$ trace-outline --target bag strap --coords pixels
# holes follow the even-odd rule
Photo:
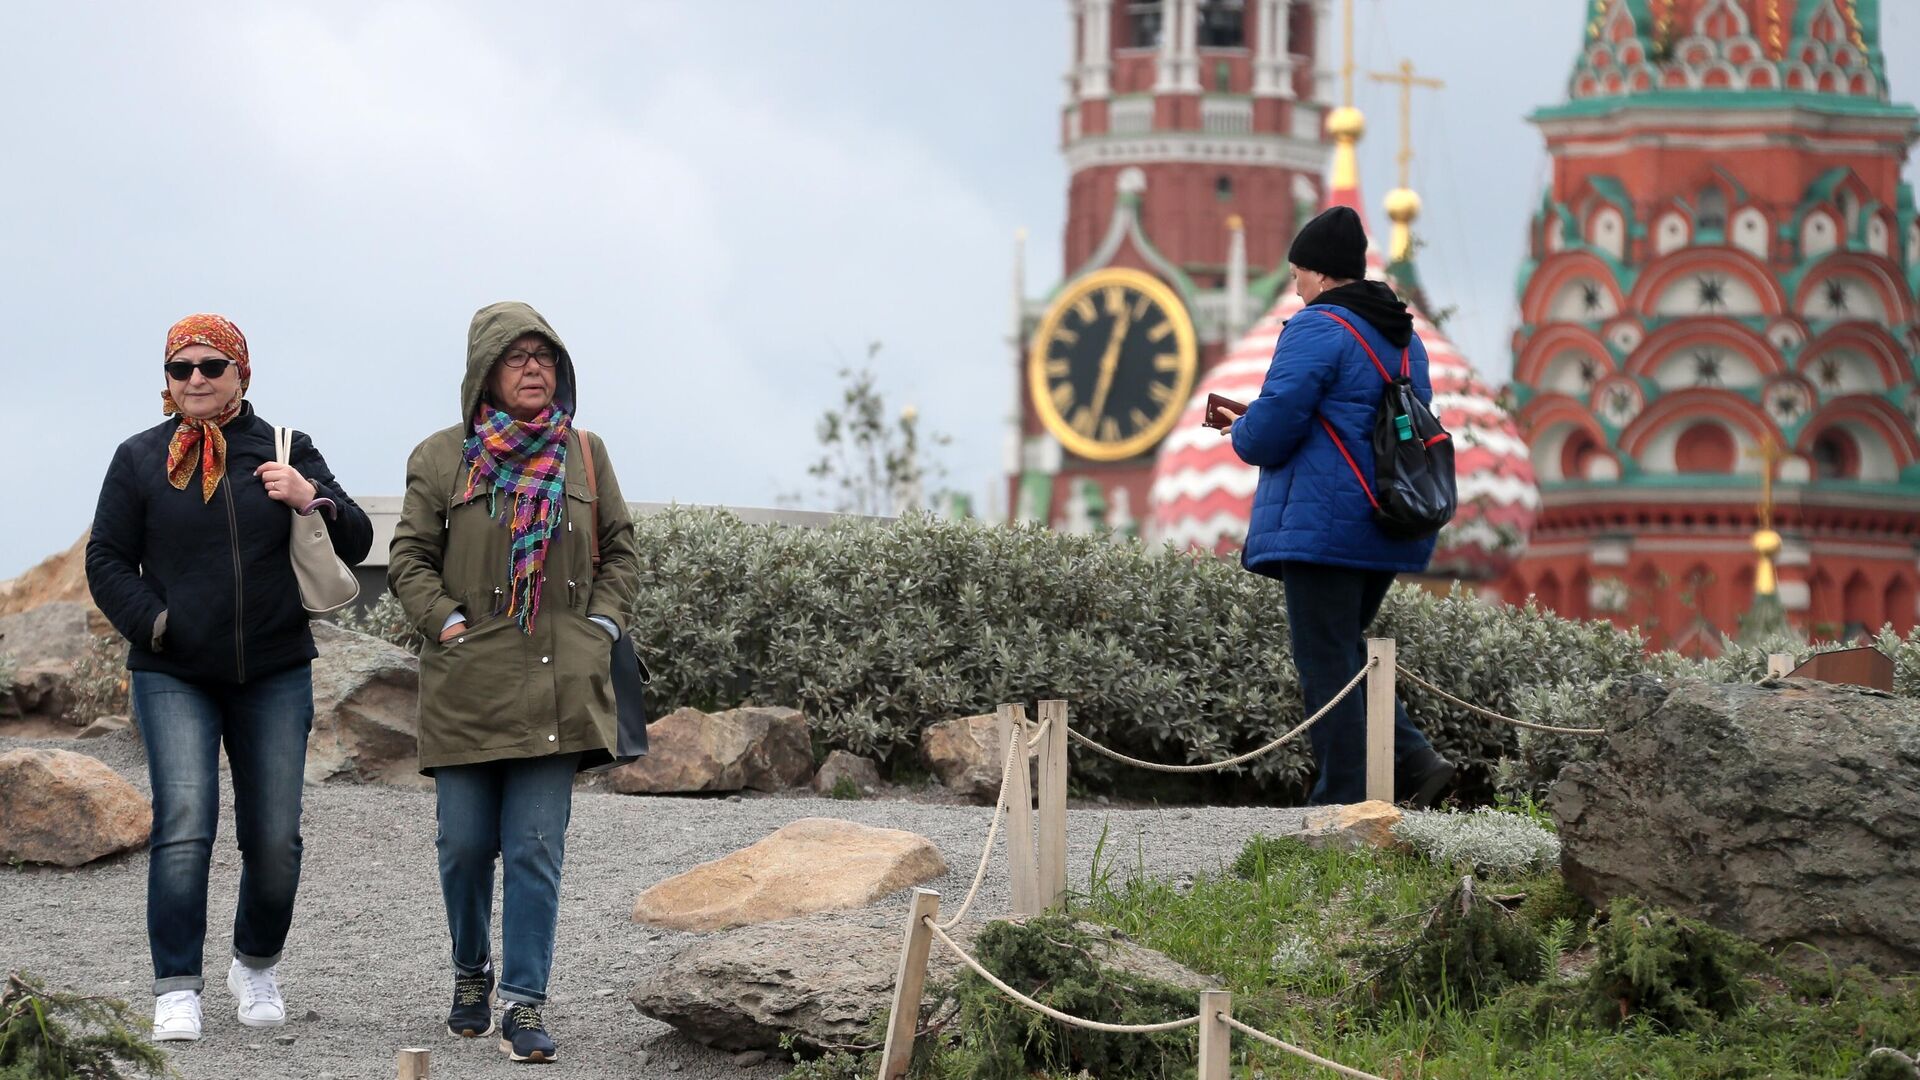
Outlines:
[[[1342,326],[1361,346],[1385,381],[1391,383],[1393,378],[1366,339],[1351,323],[1330,311],[1322,311],[1331,319]],[[1410,344],[1402,350],[1401,378],[1410,378]]]
[[[589,434],[583,430],[575,429],[578,435],[590,493],[593,497],[592,502],[593,508],[590,529],[591,563],[596,575],[601,562],[600,547],[598,537],[598,501],[597,478]]]
[[[292,429],[281,426],[275,426],[275,461],[280,464],[290,464],[292,436]]]
[[[1365,476],[1329,421],[1323,415],[1318,418],[1343,458],[1355,476],[1362,490],[1375,510],[1379,510],[1379,502]]]

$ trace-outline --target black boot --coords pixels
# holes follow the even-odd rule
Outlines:
[[[1396,767],[1395,787],[1400,796],[1401,805],[1419,809],[1427,809],[1436,804],[1453,780],[1456,771],[1454,765],[1442,757],[1429,746],[1408,754]]]

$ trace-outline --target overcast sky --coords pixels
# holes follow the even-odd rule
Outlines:
[[[398,494],[407,450],[455,419],[467,321],[478,306],[507,297],[534,303],[565,338],[581,370],[580,422],[605,436],[629,499],[762,505],[804,490],[816,416],[837,396],[837,372],[878,339],[880,389],[956,440],[943,456],[951,484],[983,496],[997,476],[1014,372],[1007,346],[1014,230],[1029,228],[1028,291],[1039,295],[1058,280],[1066,175],[1055,138],[1069,43],[1065,0],[985,0],[960,5],[871,0],[621,0],[599,3],[276,1],[272,3],[8,3],[9,62],[0,67],[0,124],[10,150],[0,183],[0,304],[10,345],[12,499],[0,537],[0,579],[81,536],[114,445],[156,421],[164,330],[190,311],[225,312],[249,335],[256,372],[251,397],[265,418],[309,431],[354,495]],[[1407,55],[1450,87],[1418,99],[1416,186],[1425,198],[1423,273],[1438,305],[1459,305],[1458,342],[1496,382],[1505,382],[1521,234],[1547,164],[1525,111],[1560,99],[1581,32],[1579,0],[1361,0],[1359,59],[1379,70]],[[1374,204],[1393,185],[1394,91],[1368,83],[1364,186]],[[1883,4],[1895,97],[1920,97],[1920,11]]]

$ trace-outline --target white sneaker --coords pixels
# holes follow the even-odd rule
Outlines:
[[[153,1041],[195,1041],[202,1036],[202,1011],[200,993],[192,990],[179,990],[156,997],[152,1036]]]
[[[277,983],[276,966],[257,970],[246,966],[236,959],[231,963],[227,983],[238,1004],[238,1019],[243,1025],[251,1027],[276,1027],[286,1024],[286,1008]]]

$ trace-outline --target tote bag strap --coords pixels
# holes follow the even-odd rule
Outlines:
[[[292,429],[284,426],[275,426],[274,430],[275,440],[275,459],[278,464],[290,464],[292,436]]]
[[[592,496],[593,511],[590,526],[591,563],[596,575],[601,562],[600,547],[598,537],[598,501],[597,480],[593,455],[589,435],[584,431],[577,431],[584,465],[586,470],[589,491]]]

